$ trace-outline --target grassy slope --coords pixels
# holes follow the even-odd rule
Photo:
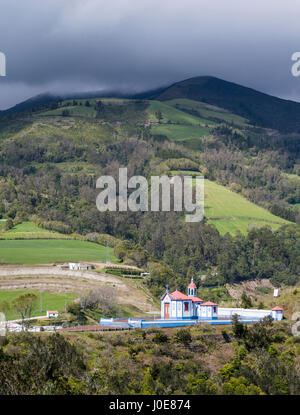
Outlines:
[[[41,228],[37,227],[34,223],[27,221],[19,224],[8,230],[0,235],[0,239],[27,239],[32,238],[37,239],[41,238],[44,239],[48,238],[53,239],[59,239],[70,238],[70,236],[51,231]]]
[[[169,121],[173,123],[188,124],[195,125],[199,126],[200,122],[204,124],[209,123],[209,120],[202,117],[189,114],[178,109],[168,103],[165,103],[157,101],[152,101],[148,107],[147,111],[150,115],[150,120],[158,122],[158,120],[155,114],[158,111],[160,111],[162,115],[162,122],[165,123]],[[213,124],[215,123],[210,123]]]
[[[3,263],[28,264],[59,262],[70,261],[98,261],[103,262],[106,258],[106,247],[94,243],[74,240],[29,240],[0,240],[0,261]],[[113,255],[112,249],[110,247],[110,257],[112,262],[116,262],[116,259]]]
[[[25,141],[31,138],[33,139],[50,138],[50,142],[55,142],[59,140],[63,137],[69,138],[77,144],[99,142],[104,141],[102,142],[110,141],[111,137],[112,129],[109,125],[103,125],[88,119],[75,119],[71,117],[54,117],[49,119],[43,116],[36,118],[35,122],[30,126],[25,128],[14,135],[14,138],[21,138]]]
[[[157,135],[163,135],[167,136],[169,140],[182,143],[196,149],[201,145],[201,137],[210,134],[210,127],[215,126],[214,122],[204,118],[199,115],[192,115],[182,111],[167,103],[156,101],[152,101],[147,110],[150,122],[159,122],[155,114],[159,110],[163,117],[160,124],[152,124],[151,129],[152,134]]]
[[[197,139],[201,140],[201,137],[209,134],[211,130],[207,127],[192,125],[187,125],[165,124],[155,124],[157,125],[152,125],[151,130],[152,134],[157,135],[165,135],[172,141],[187,142],[192,139]]]
[[[205,215],[210,218],[209,223],[213,223],[222,235],[227,232],[234,233],[239,230],[244,233],[246,233],[248,226],[254,224],[261,226],[269,225],[275,229],[284,224],[290,223],[289,222],[274,215],[262,208],[250,202],[238,194],[234,193],[222,186],[208,180],[205,180]]]
[[[187,99],[181,98],[183,99],[175,99],[165,102],[170,106],[174,107],[178,109],[183,108],[181,109],[193,110],[197,112],[201,116],[205,118],[210,124],[212,123],[211,118],[217,119],[222,122],[232,123],[239,126],[247,126],[248,124],[246,119],[230,112],[224,109],[201,102],[194,101],[194,100]],[[214,121],[217,122],[217,120]]]
[[[63,311],[66,304],[70,303],[78,295],[71,293],[62,293],[42,292],[42,313],[40,310],[40,292],[32,290],[0,290],[0,302],[7,301],[11,305],[13,300],[21,295],[29,293],[34,293],[38,298],[33,311],[32,317],[46,315],[46,311],[49,310]],[[6,314],[6,320],[16,319],[21,318],[15,310],[11,309]]]
[[[153,100],[147,110],[151,123],[159,121],[155,114],[159,110],[163,117],[160,124],[152,124],[151,131],[154,135],[163,135],[167,136],[169,140],[179,142],[187,146],[192,149],[201,149],[201,137],[209,135],[213,127],[224,122],[231,123],[237,127],[243,128],[249,126],[246,119],[237,115],[233,114],[226,110],[201,102],[194,101],[189,99],[173,99],[173,100],[161,102]]]
[[[205,180],[205,216],[209,218],[209,222],[215,226],[221,234],[229,233],[233,234],[239,231],[246,233],[248,228],[252,226],[263,226],[268,225],[275,229],[289,222],[274,215],[262,208],[250,202],[240,195],[230,191],[225,187],[217,184],[208,180]],[[180,172],[172,171],[173,175]],[[190,172],[184,172],[184,174],[188,174]],[[197,175],[194,171],[193,175]]]
[[[250,120],[255,124],[269,128],[280,129],[284,127],[285,131],[299,131],[300,123],[299,124],[300,107],[300,103],[285,100],[274,97],[237,84],[213,77],[206,76],[196,77],[175,83],[163,91],[153,95],[152,98],[162,101],[166,101],[181,98],[186,98],[211,104],[226,109]]]

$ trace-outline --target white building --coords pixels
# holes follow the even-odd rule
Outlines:
[[[47,311],[47,318],[57,318],[58,316],[58,311]]]
[[[219,308],[218,304],[209,301],[205,302],[201,299],[197,297],[197,288],[192,279],[190,284],[188,286],[187,295],[177,290],[171,293],[167,290],[161,298],[161,319],[165,320],[174,319],[231,319],[235,315],[245,320],[260,320],[267,316],[271,316],[275,320],[283,320],[283,309],[277,306],[270,310],[249,309],[235,308]]]
[[[79,270],[80,268],[80,263],[69,263],[69,269],[72,270]]]
[[[281,307],[275,306],[277,307],[272,308],[272,314],[271,314],[273,319],[276,320],[282,320],[283,318],[283,309]]]
[[[210,302],[203,302],[203,300],[197,297],[197,288],[192,278],[190,285],[189,283],[188,288],[188,295],[184,294],[177,290],[171,293],[169,293],[167,289],[165,293],[161,298],[161,319],[186,319],[209,318],[217,318],[218,312],[218,305],[214,303]]]

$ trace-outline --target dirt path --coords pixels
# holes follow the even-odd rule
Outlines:
[[[152,300],[145,290],[141,289],[140,283],[99,272],[89,271],[81,271],[63,270],[56,266],[0,266],[0,290],[6,290],[29,289],[57,292],[69,292],[80,293],[88,291],[108,285],[114,287],[116,291],[117,302],[125,305],[134,306],[143,312],[156,309]]]
[[[108,274],[95,272],[91,271],[83,271],[63,270],[57,267],[44,267],[0,267],[0,277],[7,276],[15,276],[26,275],[30,276],[35,275],[57,275],[66,277],[70,277],[85,278],[98,281],[105,283],[113,283],[116,285],[123,287],[125,283],[117,277]]]

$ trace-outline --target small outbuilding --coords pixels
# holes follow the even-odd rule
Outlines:
[[[79,270],[80,268],[80,263],[69,263],[69,269],[72,270]]]
[[[273,308],[272,307],[271,314],[271,315],[273,319],[279,321],[277,320],[282,320],[283,318],[283,308],[282,308],[278,306],[277,306]]]
[[[47,311],[47,318],[57,318],[58,316],[58,311]]]

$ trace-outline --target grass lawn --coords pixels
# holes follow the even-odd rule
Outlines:
[[[102,262],[106,260],[106,247],[90,242],[74,240],[43,240],[33,240],[29,239],[27,240],[0,240],[0,262],[14,264],[32,264],[58,262],[71,261],[71,262],[84,261],[100,261]],[[109,248],[111,262],[117,262],[116,258],[113,254],[113,249]]]
[[[64,310],[66,304],[70,303],[78,295],[71,293],[63,293],[43,292],[41,293],[42,299],[42,313],[40,310],[40,292],[33,290],[0,290],[0,305],[3,301],[7,301],[11,305],[13,300],[21,295],[29,293],[33,293],[39,298],[35,305],[32,317],[46,315],[46,310],[57,311],[59,312]],[[9,320],[21,318],[15,310],[12,309],[6,313],[6,319]]]

